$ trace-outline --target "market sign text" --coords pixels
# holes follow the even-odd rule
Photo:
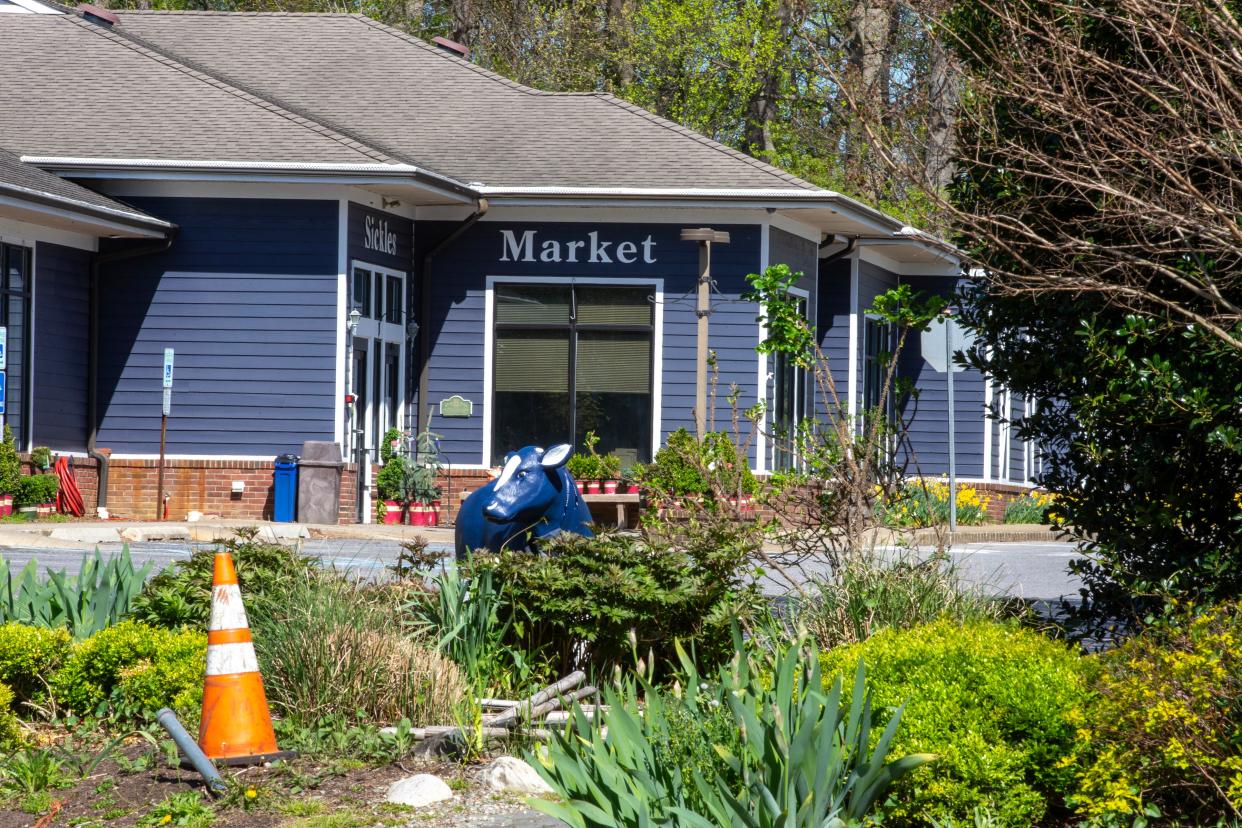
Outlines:
[[[585,240],[562,241],[554,239],[538,239],[538,230],[525,230],[519,237],[514,230],[501,230],[502,249],[499,262],[525,262],[610,264],[616,262],[632,265],[640,260],[645,264],[653,264],[657,261],[654,251],[656,244],[650,235],[640,242],[628,241],[616,242],[599,240],[599,231],[588,232]]]

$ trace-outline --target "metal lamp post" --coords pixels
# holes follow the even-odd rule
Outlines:
[[[358,452],[359,442],[355,433],[355,407],[357,396],[353,391],[353,343],[362,315],[356,306],[349,314],[346,326],[347,331],[346,356],[346,388],[347,414],[346,431],[347,451],[352,449],[356,466],[356,511],[361,518],[363,471]]]
[[[726,231],[717,231],[710,228],[682,229],[680,236],[681,241],[693,241],[699,243],[699,271],[696,310],[698,321],[696,349],[696,400],[694,414],[697,440],[702,441],[706,433],[707,387],[707,368],[709,348],[709,329],[711,277],[711,244],[729,244],[731,235]]]

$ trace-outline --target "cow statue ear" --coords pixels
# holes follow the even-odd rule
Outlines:
[[[544,454],[540,462],[544,468],[553,469],[564,466],[572,452],[572,446],[568,444],[558,444],[548,449]]]

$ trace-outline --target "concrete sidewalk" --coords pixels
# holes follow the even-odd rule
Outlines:
[[[313,539],[366,540],[400,543],[420,536],[434,543],[453,543],[453,528],[373,525],[332,525],[281,523],[249,520],[212,520],[193,522],[79,521],[59,523],[0,524],[0,549],[8,547],[59,549],[88,549],[100,544],[187,542],[205,542],[234,537],[239,529],[259,528],[259,539],[290,542]]]

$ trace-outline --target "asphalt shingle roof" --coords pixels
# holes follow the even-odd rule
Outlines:
[[[0,147],[0,188],[11,190],[15,188],[37,195],[42,194],[79,203],[91,207],[128,213],[137,216],[145,216],[141,211],[116,201],[94,191],[22,162],[17,155]]]
[[[0,144],[23,155],[373,164],[392,161],[387,156],[319,124],[178,63],[108,29],[72,15],[0,14],[0,77],[9,79],[0,95]]]
[[[121,11],[119,29],[170,55],[406,161],[464,181],[500,186],[818,189],[811,184],[604,93],[546,93],[517,84],[404,33],[359,15],[323,14]]]

